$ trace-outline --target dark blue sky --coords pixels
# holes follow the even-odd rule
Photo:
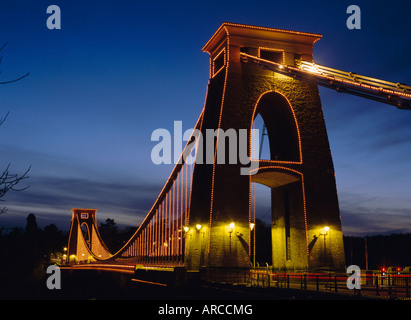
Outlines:
[[[0,170],[10,162],[12,172],[22,172],[31,165],[29,189],[20,193],[10,193],[5,197],[8,213],[0,216],[0,226],[24,225],[28,213],[35,213],[40,227],[54,222],[61,229],[69,229],[72,207],[97,207],[99,222],[109,217],[121,224],[136,226],[146,214],[169,175],[172,166],[156,166],[151,162],[150,153],[155,143],[149,139],[156,128],[172,128],[174,120],[182,120],[184,130],[193,127],[203,106],[209,74],[209,57],[200,50],[223,21],[318,33],[324,37],[314,45],[314,61],[328,66],[397,82],[411,84],[409,21],[411,5],[401,1],[206,1],[154,1],[143,3],[132,1],[46,1],[0,0],[0,42],[8,42],[3,52],[0,80],[7,81],[29,72],[30,76],[16,83],[0,86],[0,116],[11,113],[0,129]],[[324,88],[320,90],[335,167],[344,234],[368,234],[398,232],[411,232],[411,111],[403,111],[391,106],[337,93]],[[346,8],[354,3],[361,8],[362,30],[348,30],[346,26]],[[62,30],[48,30],[46,8],[53,4],[61,6]]]

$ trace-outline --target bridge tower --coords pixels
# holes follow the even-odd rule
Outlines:
[[[74,208],[72,211],[72,219],[68,243],[67,257],[69,261],[94,261],[98,259],[105,259],[110,257],[111,255],[109,251],[103,242],[98,231],[96,219],[96,215],[97,209],[84,209]]]
[[[312,269],[326,267],[335,270],[343,270],[345,265],[342,232],[333,164],[318,89],[316,85],[294,79],[241,61],[242,52],[287,65],[295,66],[295,59],[312,61],[313,44],[320,39],[322,35],[228,23],[223,23],[202,49],[210,55],[210,76],[201,128],[204,149],[207,144],[207,129],[235,130],[238,134],[241,129],[247,129],[249,135],[256,115],[260,114],[266,125],[270,148],[270,159],[251,162],[249,174],[240,174],[245,165],[238,159],[237,163],[223,164],[213,163],[195,164],[191,198],[190,221],[191,232],[187,233],[185,263],[189,269],[198,269],[203,266],[212,267],[250,267],[250,241],[252,233],[250,226],[251,198],[250,187],[252,182],[263,184],[271,188],[272,216],[272,247],[273,267],[281,270]],[[228,143],[225,135],[221,134],[214,139],[216,146]],[[250,156],[250,135],[247,152]]]

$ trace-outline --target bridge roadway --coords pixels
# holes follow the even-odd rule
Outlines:
[[[95,292],[87,291],[89,295],[106,298],[137,299],[168,299],[172,300],[187,299],[217,299],[288,300],[327,299],[331,300],[360,299],[390,299],[411,300],[410,295],[411,274],[398,276],[384,277],[367,276],[367,279],[362,279],[362,290],[349,290],[346,285],[347,274],[325,273],[281,273],[271,272],[266,269],[241,270],[237,272],[227,269],[223,270],[219,269],[206,268],[200,272],[191,272],[182,267],[170,267],[146,266],[127,263],[114,263],[110,264],[102,263],[81,264],[65,265],[60,267],[63,271],[67,271],[71,280],[77,277],[70,289],[71,293],[81,291],[89,285],[93,287],[99,283]]]

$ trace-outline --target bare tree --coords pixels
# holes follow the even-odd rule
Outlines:
[[[30,186],[27,186],[23,188],[17,189],[16,186],[23,180],[29,178],[28,173],[30,171],[31,167],[28,168],[24,174],[19,176],[18,174],[11,174],[9,171],[10,163],[9,163],[6,168],[0,176],[0,201],[6,201],[2,199],[1,199],[7,192],[12,190],[15,191],[21,191],[25,190]],[[0,214],[5,213],[7,210],[6,206],[2,208],[0,208]]]
[[[0,84],[6,84],[18,81],[28,76],[31,73],[28,73],[24,75],[15,79],[6,81],[0,82]],[[2,51],[7,44],[8,43],[4,43],[4,45],[0,48],[0,52]],[[3,56],[0,56],[0,64],[1,64]]]
[[[23,180],[29,178],[28,173],[31,167],[28,168],[24,174],[20,175],[16,174],[12,174],[9,172],[10,162],[4,170],[0,175],[0,201],[6,201],[2,199],[8,191],[22,191],[28,188],[29,186],[22,188],[17,189],[17,185]],[[6,84],[18,81],[29,75],[28,73],[20,77],[9,81],[0,82],[0,84]],[[3,118],[0,118],[0,127],[4,123],[10,113],[8,112]],[[0,209],[0,214],[5,213],[7,210],[6,206]],[[6,43],[0,48],[0,52],[3,50],[7,43]],[[0,56],[0,65],[2,61],[2,56]]]

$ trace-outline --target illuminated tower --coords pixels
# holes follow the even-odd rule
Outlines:
[[[185,263],[189,269],[197,269],[202,266],[221,267],[250,267],[250,205],[251,201],[250,188],[251,182],[264,184],[271,189],[272,214],[272,244],[273,266],[277,269],[308,269],[326,267],[341,271],[345,266],[342,234],[333,164],[318,90],[317,86],[262,69],[257,65],[242,63],[241,52],[294,67],[296,58],[311,62],[313,44],[320,39],[321,35],[309,33],[224,23],[219,28],[202,49],[210,55],[210,76],[201,130],[204,137],[207,129],[237,130],[246,129],[250,131],[257,113],[261,115],[267,128],[270,148],[270,159],[260,160],[258,164],[259,169],[252,171],[252,175],[242,175],[240,170],[245,166],[239,161],[235,164],[195,164],[191,200],[190,225],[202,226],[187,238]],[[217,140],[217,145],[226,142],[221,135]]]

